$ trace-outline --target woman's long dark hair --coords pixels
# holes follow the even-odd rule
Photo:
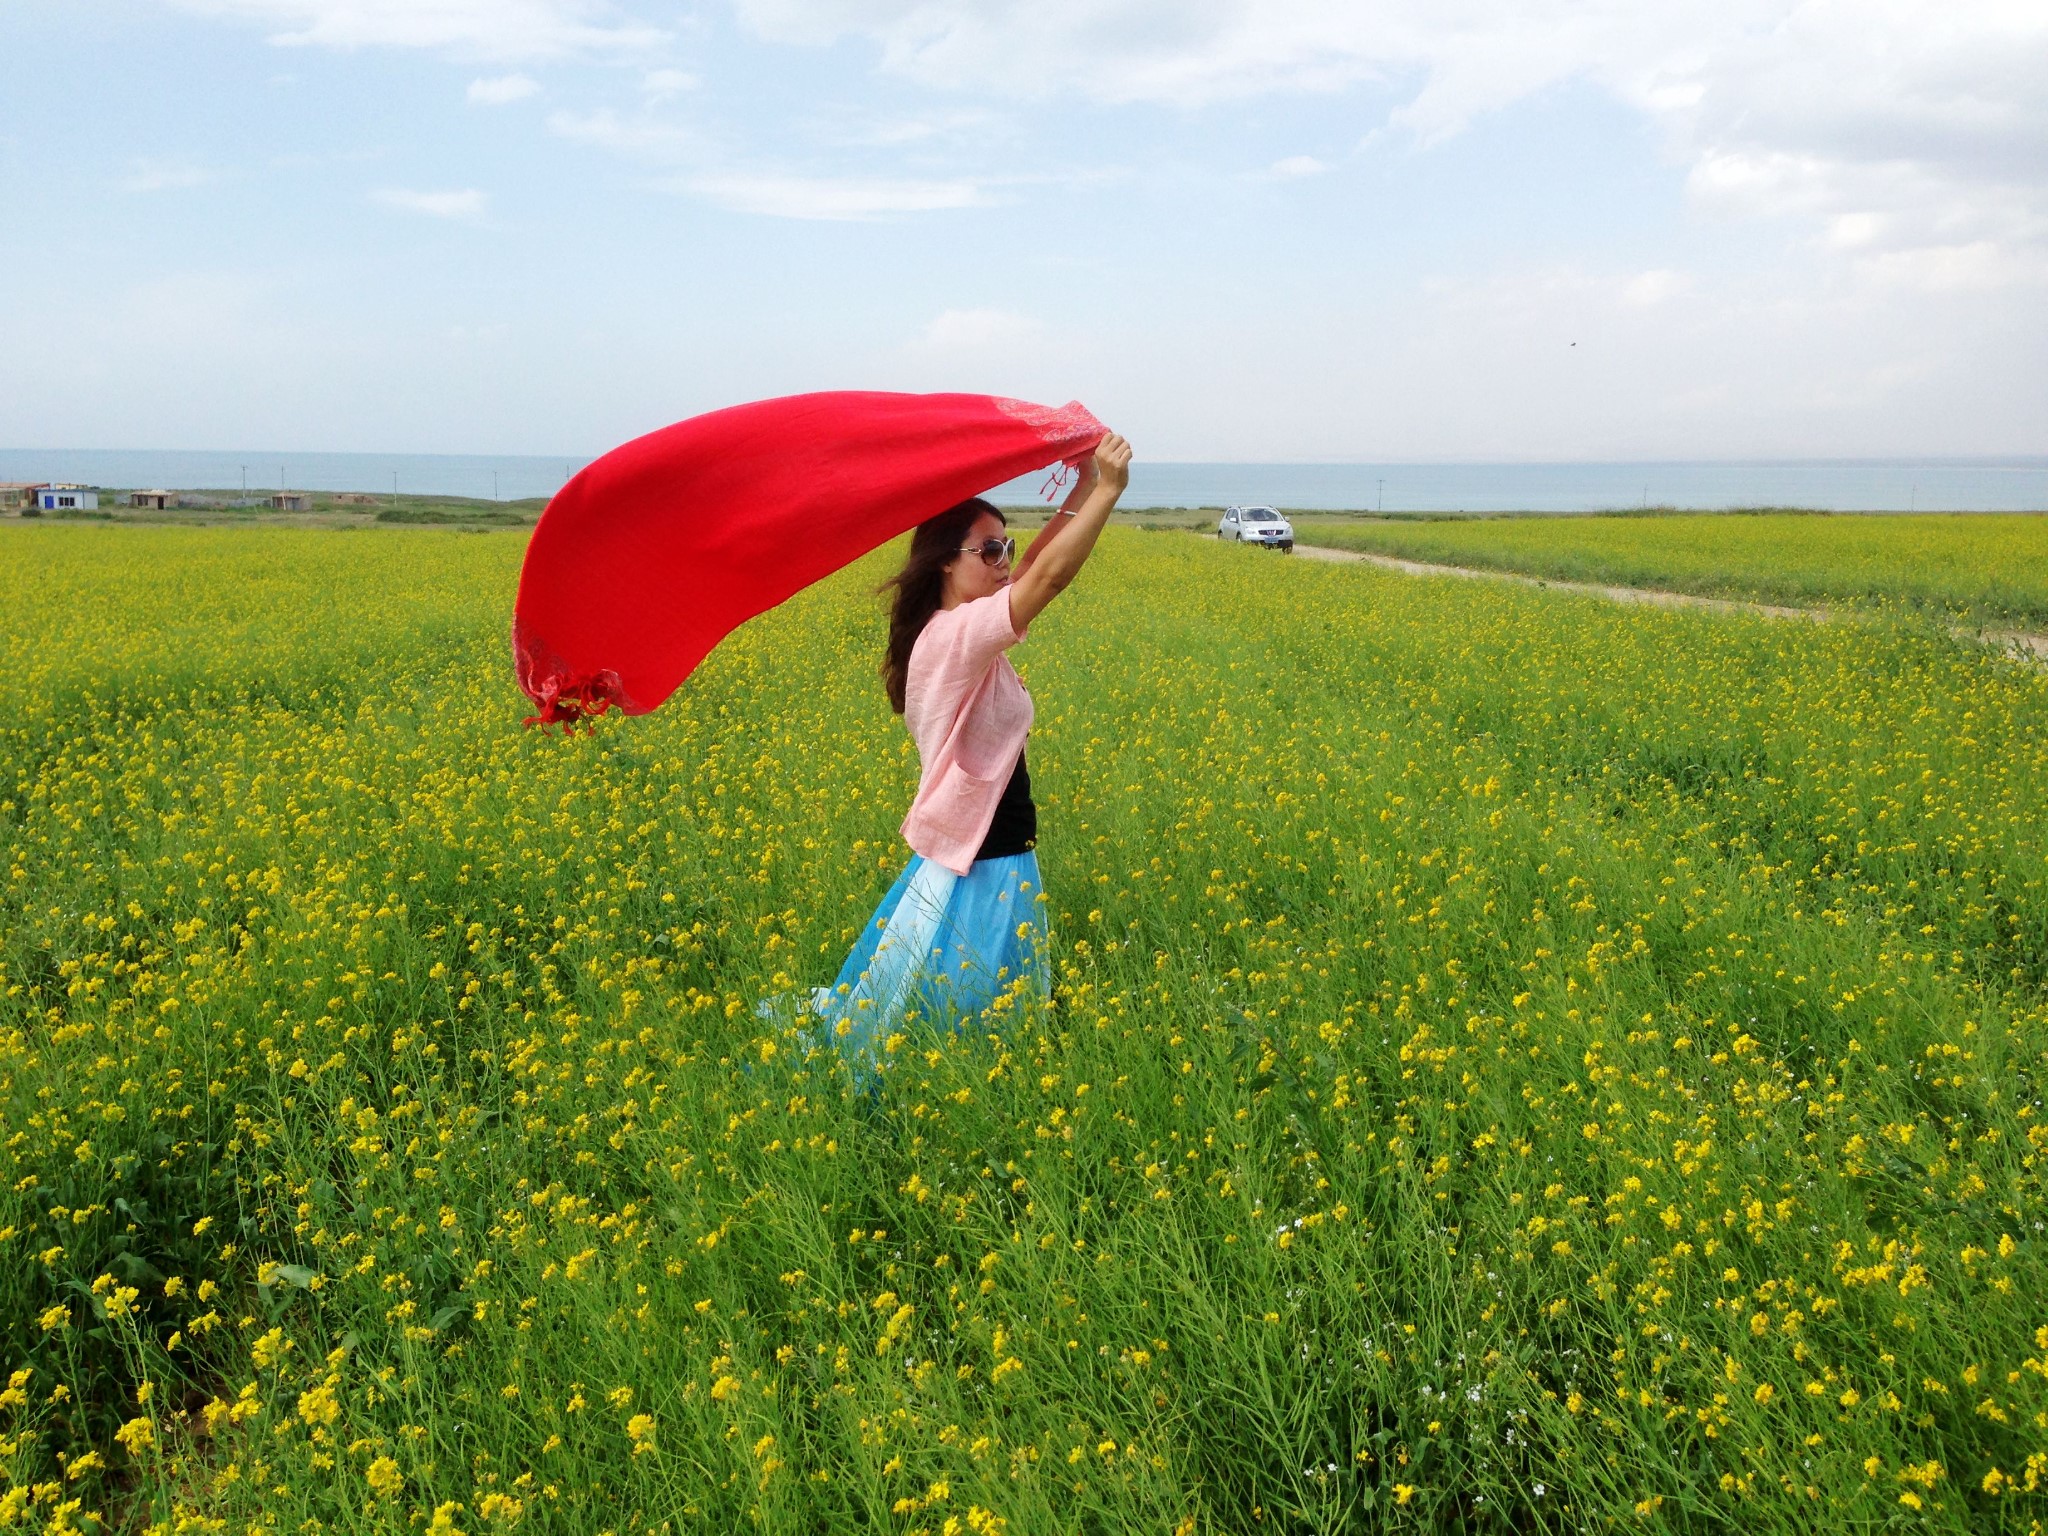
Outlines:
[[[959,556],[969,529],[986,513],[1007,524],[1001,510],[982,498],[972,498],[926,520],[916,527],[904,567],[878,590],[893,592],[887,648],[881,671],[893,710],[900,715],[905,709],[907,670],[912,648],[929,619],[940,607],[944,586],[944,568]]]

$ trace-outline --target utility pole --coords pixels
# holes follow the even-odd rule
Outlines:
[[[240,466],[241,470],[242,484],[242,494],[246,498],[247,490],[247,476],[248,468],[245,464]]]
[[[395,469],[392,473],[393,488],[391,505],[395,508],[398,485],[398,474]]]
[[[1384,508],[1384,478],[1378,479],[1378,495],[1377,510],[1383,514]]]
[[[499,491],[499,475],[497,470],[492,471],[493,487],[493,502],[500,500]]]

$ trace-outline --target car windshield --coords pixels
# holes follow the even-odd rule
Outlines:
[[[1246,510],[1242,515],[1244,521],[1259,523],[1277,523],[1283,521],[1279,514],[1270,508],[1259,508]]]

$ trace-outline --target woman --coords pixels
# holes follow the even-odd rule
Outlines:
[[[1076,487],[1019,563],[1001,512],[977,497],[929,519],[916,529],[904,568],[884,587],[894,594],[883,676],[893,708],[903,716],[922,757],[921,784],[901,829],[914,854],[849,954],[835,986],[814,991],[812,1002],[851,1061],[872,1066],[890,1034],[909,1019],[955,1020],[1011,1006],[1021,993],[1049,994],[1040,875],[1035,853],[1036,819],[1024,749],[1034,708],[1005,652],[1079,572],[1128,481],[1130,445],[1114,432],[1103,437]]]

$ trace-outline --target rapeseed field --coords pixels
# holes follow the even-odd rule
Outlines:
[[[0,532],[0,831],[0,1528],[49,1532],[820,1532],[1853,1531],[2032,1532],[2048,1514],[2048,1125],[2048,676],[1909,622],[1791,625],[1261,558],[1188,538],[1117,532],[1017,655],[1040,708],[1031,752],[1058,977],[1052,1008],[1010,1007],[967,1036],[900,1035],[870,1086],[756,1004],[826,980],[905,856],[895,836],[916,763],[878,685],[880,557],[735,635],[660,713],[568,739],[523,731],[506,649],[516,534],[20,528]]]
[[[1300,541],[1429,561],[1523,572],[1565,580],[1641,586],[1800,604],[1889,604],[1981,622],[2048,630],[2048,514],[1831,516],[1710,514],[1681,516],[1528,517],[1406,522],[1302,519],[1297,528]]]

